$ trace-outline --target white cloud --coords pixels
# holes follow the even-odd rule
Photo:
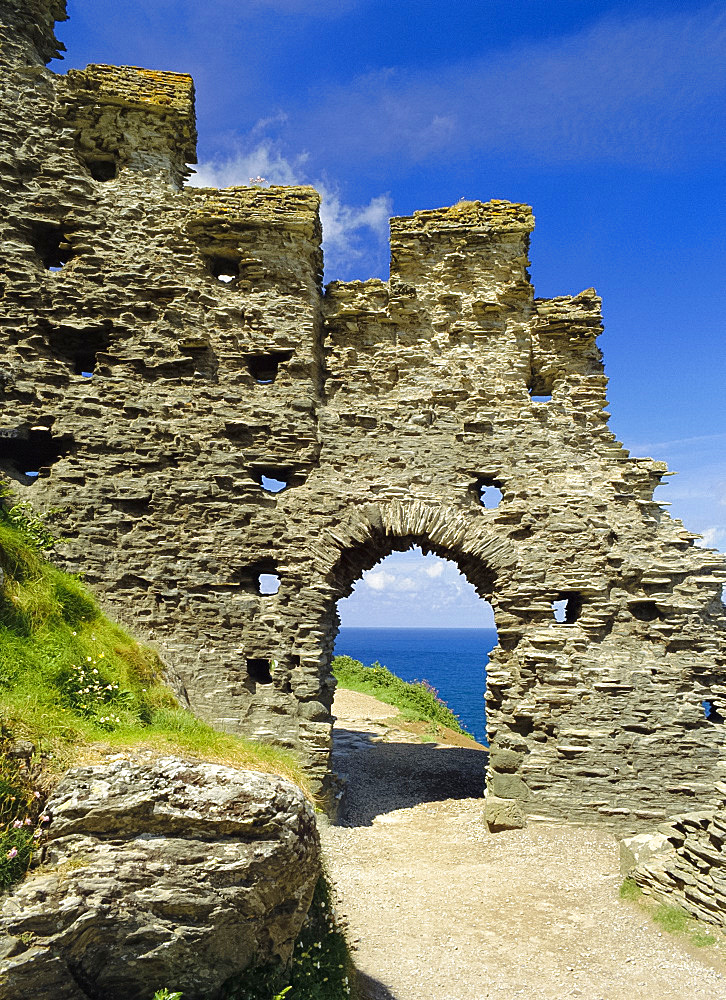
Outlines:
[[[271,140],[263,139],[249,149],[239,151],[233,156],[225,160],[200,163],[196,168],[196,172],[190,181],[190,185],[198,187],[224,187],[249,184],[251,177],[263,176],[269,184],[291,185],[308,182],[302,180],[306,158],[304,154],[291,159],[284,157]],[[275,119],[268,119],[264,124],[272,124]],[[258,124],[253,131],[257,131],[262,122]]]
[[[392,575],[382,570],[370,571],[363,574],[363,583],[368,587],[376,591],[382,591],[386,589],[394,579]]]
[[[702,538],[695,543],[701,547],[714,548],[721,548],[726,546],[726,527],[722,526],[712,526],[701,531]]]
[[[343,625],[410,627],[494,627],[491,607],[478,597],[474,589],[461,574],[455,564],[430,554],[425,556],[418,548],[404,552],[395,552],[369,571],[365,572],[350,597],[339,601],[338,609]]]
[[[259,133],[267,126],[285,120],[283,115],[257,123],[247,140],[251,140],[249,148],[241,148],[227,159],[200,163],[190,182],[192,186],[224,187],[249,184],[252,178],[263,177],[266,184],[284,185],[313,184],[321,196],[320,214],[323,231],[323,249],[328,275],[357,261],[372,272],[385,268],[380,256],[388,251],[388,221],[393,212],[391,196],[385,193],[375,196],[365,205],[351,205],[344,201],[339,187],[325,178],[310,179],[306,166],[309,158],[305,152],[290,157],[283,154],[278,144],[268,137],[259,138]]]
[[[382,592],[387,590],[397,592],[410,592],[418,590],[421,585],[421,580],[413,576],[407,575],[401,575],[399,571],[388,572],[382,569],[378,570],[374,569],[363,574],[363,582],[374,591]]]

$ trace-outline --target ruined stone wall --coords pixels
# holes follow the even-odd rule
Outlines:
[[[664,464],[630,457],[607,428],[605,378],[596,339],[602,327],[596,293],[537,301],[527,273],[531,209],[505,202],[468,202],[391,221],[391,281],[333,283],[322,293],[318,196],[311,188],[184,189],[185,164],[194,160],[193,86],[187,75],[93,66],[58,77],[42,67],[53,48],[49,26],[39,42],[30,4],[0,0],[3,53],[0,174],[2,213],[0,471],[40,508],[58,507],[65,566],[83,573],[115,615],[156,645],[195,711],[224,729],[277,740],[301,751],[321,784],[327,771],[333,682],[328,667],[337,624],[336,603],[376,560],[414,543],[455,561],[494,607],[500,642],[488,672],[487,716],[492,746],[488,814],[493,825],[518,821],[521,812],[606,821],[631,831],[711,797],[724,753],[724,557],[693,545],[694,536],[652,501]],[[481,490],[494,484],[504,495],[496,510],[481,505]],[[568,619],[557,622],[551,604],[567,599]],[[279,577],[278,593],[265,593],[269,577]],[[280,493],[268,490],[269,478],[287,484]]]
[[[621,842],[621,870],[623,875],[632,878],[645,893],[670,904],[679,905],[697,918],[726,929],[726,784],[720,782],[716,787],[717,798],[711,809],[694,811],[674,818],[653,834],[641,834]]]

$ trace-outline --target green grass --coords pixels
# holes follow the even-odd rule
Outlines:
[[[620,887],[619,894],[621,899],[638,903],[648,911],[652,919],[662,931],[677,935],[685,935],[694,946],[699,947],[711,946],[718,943],[717,937],[705,929],[700,921],[695,918],[680,906],[664,903],[660,903],[654,906],[652,901],[648,900],[634,879],[627,877]]]
[[[685,933],[688,929],[689,923],[691,919],[688,913],[680,907],[668,904],[660,904],[654,911],[652,915],[654,922],[658,924],[661,929],[671,933]]]
[[[377,662],[368,667],[348,656],[338,656],[332,660],[332,670],[340,687],[371,695],[382,701],[395,707],[407,718],[422,721],[428,721],[445,726],[461,734],[471,736],[462,727],[459,720],[447,705],[438,697],[438,693],[426,682],[406,683]]]
[[[643,895],[642,891],[635,881],[632,878],[626,877],[619,889],[619,897],[624,900],[633,901],[640,901]]]
[[[30,767],[3,757],[0,769],[0,889],[12,884],[26,872],[35,843],[42,839],[38,787],[48,788],[54,777],[73,764],[103,759],[109,752],[140,748],[185,755],[285,775],[305,787],[305,780],[299,764],[287,751],[218,732],[182,708],[162,680],[163,666],[154,652],[141,646],[102,614],[96,602],[79,579],[59,571],[43,555],[53,542],[49,531],[26,504],[14,504],[5,490],[0,500],[0,750],[6,750],[12,740],[25,739],[36,747],[36,756]]]
[[[669,933],[686,935],[692,944],[698,947],[704,947],[716,944],[717,940],[715,936],[704,929],[700,923],[681,907],[664,903],[660,903],[652,914],[653,921],[663,930]]]

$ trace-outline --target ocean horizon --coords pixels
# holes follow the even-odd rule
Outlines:
[[[348,655],[368,666],[377,661],[405,681],[427,681],[458,717],[463,727],[483,743],[487,739],[484,697],[486,689],[486,668],[491,650],[497,645],[497,629],[475,628],[420,628],[414,627],[386,628],[362,627],[341,627],[335,645],[335,655]]]

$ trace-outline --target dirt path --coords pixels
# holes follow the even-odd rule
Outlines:
[[[336,696],[335,767],[349,778],[341,824],[322,831],[326,858],[356,950],[355,955],[370,1000],[566,1000],[726,1000],[726,966],[716,948],[696,949],[660,931],[639,906],[620,902],[617,840],[605,831],[539,822],[524,830],[489,836],[482,826],[482,769],[487,755],[475,746],[457,748],[417,742],[417,737],[385,721],[393,709],[365,696],[341,691]]]

